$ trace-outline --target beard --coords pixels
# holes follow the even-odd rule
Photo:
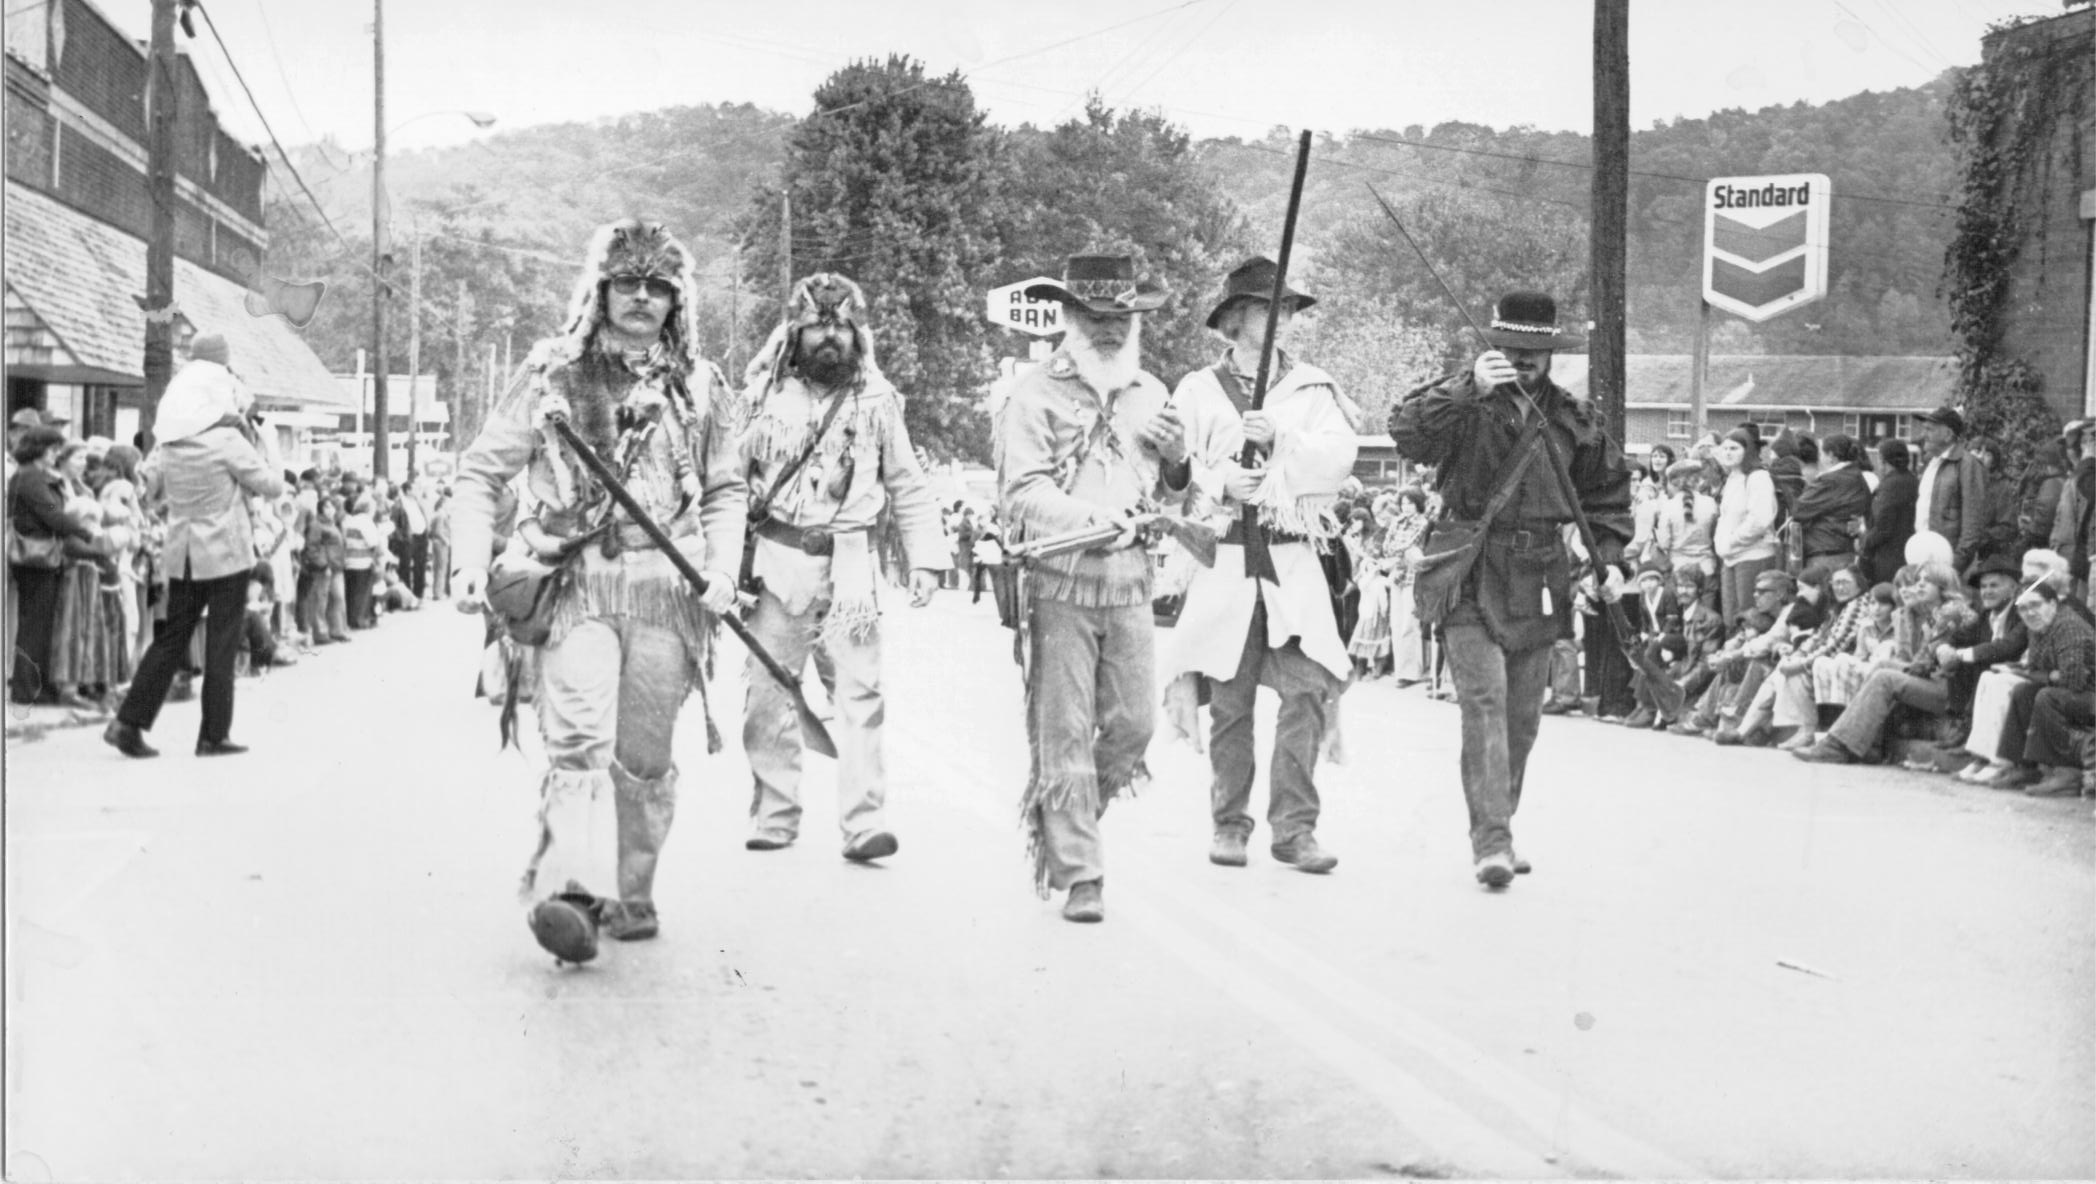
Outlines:
[[[1130,385],[1140,372],[1140,321],[1132,316],[1125,338],[1117,348],[1104,350],[1079,328],[1067,334],[1063,347],[1076,365],[1079,375],[1098,392],[1109,393]]]
[[[860,365],[860,354],[855,341],[833,336],[824,338],[800,357],[796,367],[802,376],[819,385],[834,386],[848,382],[857,375]]]

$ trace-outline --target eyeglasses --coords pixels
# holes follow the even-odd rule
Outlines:
[[[609,286],[616,293],[623,296],[633,296],[645,289],[649,296],[667,300],[673,298],[677,290],[674,284],[666,280],[629,274],[615,276],[610,279]]]

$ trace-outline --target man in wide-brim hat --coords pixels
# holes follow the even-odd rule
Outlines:
[[[1631,534],[1629,474],[1617,442],[1609,438],[1590,404],[1575,398],[1549,379],[1553,351],[1583,345],[1583,338],[1560,327],[1555,301],[1545,293],[1510,292],[1496,304],[1485,336],[1491,347],[1476,359],[1471,372],[1435,385],[1398,405],[1390,429],[1398,450],[1416,462],[1439,465],[1438,485],[1447,517],[1476,522],[1509,485],[1508,497],[1487,526],[1477,558],[1440,627],[1461,710],[1461,777],[1469,809],[1476,878],[1490,889],[1502,889],[1529,866],[1514,852],[1510,822],[1522,796],[1527,758],[1537,736],[1553,641],[1571,635],[1571,564],[1561,530],[1582,508],[1594,529],[1599,553],[1591,556],[1604,598],[1619,598],[1627,576],[1620,555]],[[1547,430],[1567,465],[1576,506],[1567,498],[1540,437]]]
[[[993,438],[1002,516],[1015,543],[1119,524],[1119,533],[1090,549],[1040,560],[1026,568],[1019,612],[1028,670],[1027,706],[1032,768],[1021,806],[1039,893],[1069,889],[1062,915],[1077,923],[1103,920],[1103,850],[1099,821],[1107,802],[1148,778],[1143,762],[1156,714],[1151,561],[1131,516],[1182,500],[1190,478],[1183,422],[1167,405],[1167,389],[1138,365],[1141,313],[1160,307],[1166,294],[1138,283],[1134,259],[1124,255],[1083,255],[1069,258],[1061,281],[1030,285],[1027,296],[1060,300],[1068,327],[1059,348],[1045,363],[1019,374],[998,414]]]
[[[1253,711],[1260,685],[1273,686],[1280,698],[1269,788],[1270,851],[1276,860],[1310,873],[1328,873],[1338,862],[1316,839],[1321,804],[1313,773],[1351,664],[1320,555],[1342,550],[1333,506],[1358,456],[1351,407],[1331,375],[1277,348],[1268,368],[1273,380],[1259,409],[1252,406],[1278,273],[1274,262],[1257,256],[1232,271],[1205,323],[1229,344],[1215,365],[1188,373],[1172,397],[1187,422],[1195,493],[1190,511],[1208,518],[1223,535],[1214,566],[1194,572],[1179,620],[1165,641],[1161,673],[1167,679],[1190,672],[1210,679],[1211,863],[1244,867],[1254,822],[1248,810],[1256,766]],[[1276,331],[1315,298],[1283,288]],[[1253,509],[1258,538],[1247,537],[1245,508]],[[1250,466],[1240,463],[1247,442],[1257,454]]]

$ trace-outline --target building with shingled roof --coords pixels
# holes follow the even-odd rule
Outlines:
[[[137,431],[144,388],[146,256],[151,209],[146,175],[146,52],[87,0],[30,0],[9,4],[5,17],[4,116],[6,129],[4,240],[4,354],[8,414],[27,406],[68,417],[76,433],[129,441]],[[194,66],[183,56],[178,65],[176,259],[174,281],[177,361],[194,334],[218,333],[229,342],[233,368],[248,385],[287,463],[304,463],[310,429],[334,429],[350,402],[322,362],[283,316],[272,314],[254,289],[263,282],[269,239],[262,212],[267,165],[259,149],[242,145],[222,129]]]

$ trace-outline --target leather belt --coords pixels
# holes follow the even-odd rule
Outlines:
[[[800,528],[771,517],[766,517],[757,523],[753,531],[759,536],[814,556],[828,556],[834,552],[834,539],[837,534],[863,532],[866,528],[835,529],[827,526],[809,529]]]
[[[1269,544],[1281,544],[1311,541],[1309,536],[1287,532],[1268,527],[1261,528]],[[1222,545],[1244,546],[1243,521],[1241,517],[1233,520],[1219,541]]]
[[[1495,522],[1489,527],[1488,535],[1503,542],[1517,550],[1526,550],[1560,541],[1560,524],[1546,521],[1517,521],[1511,522]]]

